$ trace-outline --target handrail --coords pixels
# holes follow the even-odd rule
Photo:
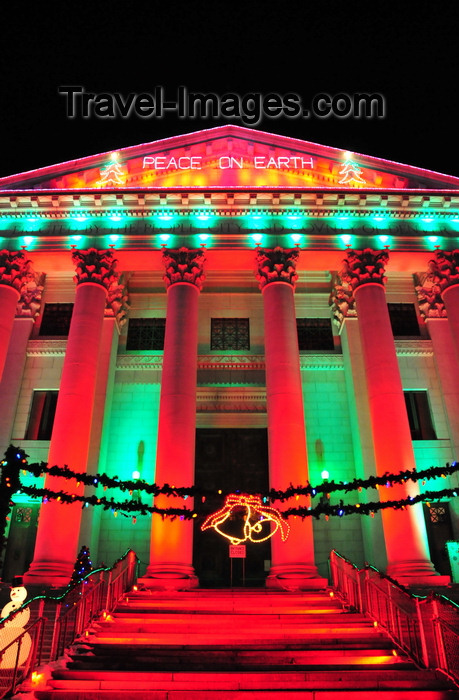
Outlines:
[[[40,595],[28,600],[17,610],[0,621],[0,632],[11,623],[12,619],[27,607],[32,606],[38,601],[37,617],[26,628],[17,628],[19,634],[0,650],[0,665],[5,652],[15,644],[18,645],[15,661],[10,673],[0,675],[0,698],[14,693],[18,685],[28,678],[41,663],[54,661],[63,654],[65,648],[71,645],[90,623],[103,612],[111,612],[125,591],[129,590],[135,582],[137,575],[138,558],[133,550],[129,550],[110,567],[104,567],[90,573],[79,582],[70,587],[59,597]],[[26,634],[30,634],[32,629],[32,647],[26,661],[21,663],[20,650]],[[45,632],[52,628],[51,642],[45,645]]]
[[[360,569],[333,549],[330,555],[330,564],[333,586],[352,608],[370,616],[389,633],[394,642],[421,666],[443,672],[459,686],[459,606],[442,595],[432,592],[425,596],[414,595],[398,582],[369,565]]]

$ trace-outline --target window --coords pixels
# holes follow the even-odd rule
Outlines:
[[[427,391],[405,391],[404,394],[411,433],[412,440],[432,440],[437,439],[433,425],[430,409]]]
[[[388,307],[392,330],[394,337],[405,336],[420,336],[420,330],[414,304],[408,303],[389,303]]]
[[[39,334],[43,336],[68,336],[70,325],[73,309],[73,303],[46,303],[44,307],[43,315],[41,324]]]
[[[326,318],[297,318],[298,343],[300,351],[315,350],[330,351],[334,351],[334,344],[332,330],[331,320]]]
[[[126,350],[164,350],[165,327],[166,318],[131,318],[129,322],[127,338]]]
[[[28,440],[50,440],[54,421],[58,394],[58,390],[50,390],[48,391],[34,391],[33,394],[31,410],[29,421],[25,437]]]
[[[249,327],[249,318],[211,318],[211,350],[250,350]]]

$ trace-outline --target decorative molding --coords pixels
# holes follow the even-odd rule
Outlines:
[[[265,370],[265,359],[263,355],[246,355],[242,356],[216,355],[198,355],[197,370]],[[162,370],[163,355],[144,355],[119,354],[117,358],[116,370]],[[337,370],[342,369],[344,365],[343,355],[339,354],[323,353],[318,354],[306,353],[300,355],[300,367],[305,370],[324,369]]]
[[[333,314],[333,320],[340,329],[345,317],[357,317],[357,312],[355,306],[355,300],[353,288],[349,282],[336,275],[330,297],[330,305],[332,306]]]
[[[437,249],[435,252],[435,259],[429,260],[429,273],[434,285],[442,292],[449,287],[455,285],[459,285],[459,250],[447,251]]]
[[[65,356],[67,345],[67,338],[55,340],[44,339],[29,340],[27,347],[27,356],[33,357],[42,356]]]
[[[256,259],[256,279],[258,280],[260,291],[268,284],[275,282],[286,282],[293,286],[298,278],[296,271],[296,266],[299,256],[299,251],[297,248],[293,249],[284,249],[278,246],[273,249],[261,249],[257,250]]]
[[[266,411],[266,392],[265,388],[241,387],[197,387],[197,413],[265,413]]]
[[[114,316],[118,324],[119,328],[123,327],[127,321],[127,315],[130,308],[128,303],[127,284],[126,276],[122,275],[119,280],[114,281],[108,286],[107,301],[105,312],[105,316]]]
[[[308,371],[315,370],[344,370],[344,357],[340,354],[309,354],[300,354],[300,369]]]
[[[441,296],[441,289],[435,280],[435,276],[428,272],[421,275],[415,275],[415,290],[417,297],[420,314],[424,319],[431,318],[443,318],[447,316],[445,306]]]
[[[90,248],[87,250],[76,250],[72,251],[72,259],[76,267],[76,272],[74,279],[77,285],[89,282],[99,284],[105,287],[107,290],[118,282],[118,273],[116,271],[117,260],[115,259],[113,250],[99,250],[95,248]]]
[[[25,249],[14,253],[5,249],[0,251],[0,284],[9,286],[15,289],[20,293],[24,285],[26,285],[30,277],[33,273],[31,266],[31,261],[27,259]]]
[[[343,262],[343,268],[341,272],[341,279],[349,283],[353,290],[364,284],[373,283],[384,285],[386,281],[385,274],[385,266],[389,259],[389,254],[387,250],[379,251],[374,251],[369,248],[361,250],[356,250],[348,249],[346,252],[347,256]]]
[[[203,250],[190,250],[183,247],[177,250],[171,250],[167,249],[163,251],[163,262],[166,268],[164,277],[164,281],[167,289],[174,283],[185,282],[195,285],[201,291],[204,280],[204,263],[206,259]]]
[[[432,357],[434,354],[432,340],[395,340],[396,352],[399,357],[405,356],[416,357]]]
[[[161,371],[163,362],[163,353],[159,355],[148,355],[144,354],[140,355],[120,354],[117,356],[116,365],[116,370],[152,370]]]
[[[200,355],[198,358],[198,370],[205,370],[265,370],[265,360],[264,355],[258,355],[246,356],[238,355],[234,356],[224,355]]]
[[[42,294],[46,277],[44,273],[35,273],[31,268],[23,279],[23,284],[20,290],[20,297],[16,309],[16,317],[36,318],[40,311]]]

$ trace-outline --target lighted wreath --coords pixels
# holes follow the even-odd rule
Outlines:
[[[229,540],[232,545],[238,545],[248,540],[255,543],[262,542],[270,538],[279,530],[283,541],[287,539],[290,529],[287,521],[283,519],[279,511],[264,504],[260,496],[240,494],[230,494],[226,498],[223,508],[209,516],[201,526],[201,531],[211,528]],[[228,528],[228,521],[236,518],[240,513],[243,517],[243,527],[242,536],[238,536]],[[226,531],[220,528],[227,521]],[[276,524],[274,528],[270,527],[272,523]]]

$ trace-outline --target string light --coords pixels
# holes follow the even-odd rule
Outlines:
[[[254,543],[259,543],[270,539],[279,529],[283,542],[287,539],[290,529],[289,525],[282,517],[278,510],[264,505],[259,496],[239,494],[230,494],[226,498],[223,508],[213,514],[209,515],[201,527],[203,531],[211,527],[217,532],[229,540],[232,545],[237,545],[248,540]],[[239,537],[227,533],[220,529],[221,525],[231,517],[235,510],[240,508],[244,510],[243,536]],[[263,525],[268,525],[267,535],[261,536],[262,531],[267,529]],[[275,523],[275,527],[272,531],[268,523]]]

